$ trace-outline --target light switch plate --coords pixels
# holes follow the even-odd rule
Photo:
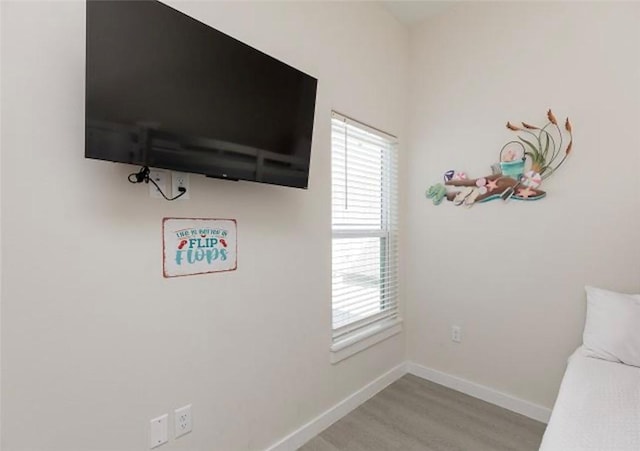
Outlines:
[[[188,433],[192,431],[192,425],[191,404],[188,405],[175,410],[175,437],[177,438]]]
[[[168,413],[161,416],[151,420],[150,422],[149,439],[149,448],[155,448],[167,442],[168,440]]]

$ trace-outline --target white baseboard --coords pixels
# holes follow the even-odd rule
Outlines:
[[[295,451],[311,439],[385,388],[406,374],[406,364],[402,363],[368,384],[301,427],[267,449],[267,451]]]
[[[407,362],[407,372],[416,376],[433,382],[482,400],[547,424],[551,414],[551,409],[546,408],[476,383],[436,370],[411,362]]]

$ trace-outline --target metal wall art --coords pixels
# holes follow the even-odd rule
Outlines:
[[[443,182],[430,186],[426,192],[426,197],[432,200],[435,205],[439,205],[445,198],[457,206],[462,205],[470,207],[476,204],[500,199],[506,201],[511,199],[523,201],[533,201],[545,198],[546,192],[540,189],[541,184],[562,166],[572,151],[573,143],[572,125],[567,117],[563,131],[553,113],[550,109],[547,113],[548,122],[541,127],[522,122],[520,126],[507,122],[506,127],[517,136],[505,144],[499,152],[499,162],[491,165],[491,175],[473,179],[469,178],[466,173],[453,170],[445,172]]]

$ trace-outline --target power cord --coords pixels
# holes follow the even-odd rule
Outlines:
[[[154,180],[150,176],[150,170],[148,166],[143,166],[137,173],[133,173],[129,174],[128,179],[129,182],[134,184],[143,183],[147,183],[151,182],[158,190],[165,200],[169,201],[173,201],[183,196],[187,191],[185,187],[179,187],[178,190],[181,193],[172,198],[167,197]]]

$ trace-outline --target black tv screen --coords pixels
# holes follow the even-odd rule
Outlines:
[[[85,157],[207,175],[212,177],[262,182],[303,188],[307,188],[317,83],[316,79],[245,44],[157,1],[90,1],[86,2],[86,132]]]

